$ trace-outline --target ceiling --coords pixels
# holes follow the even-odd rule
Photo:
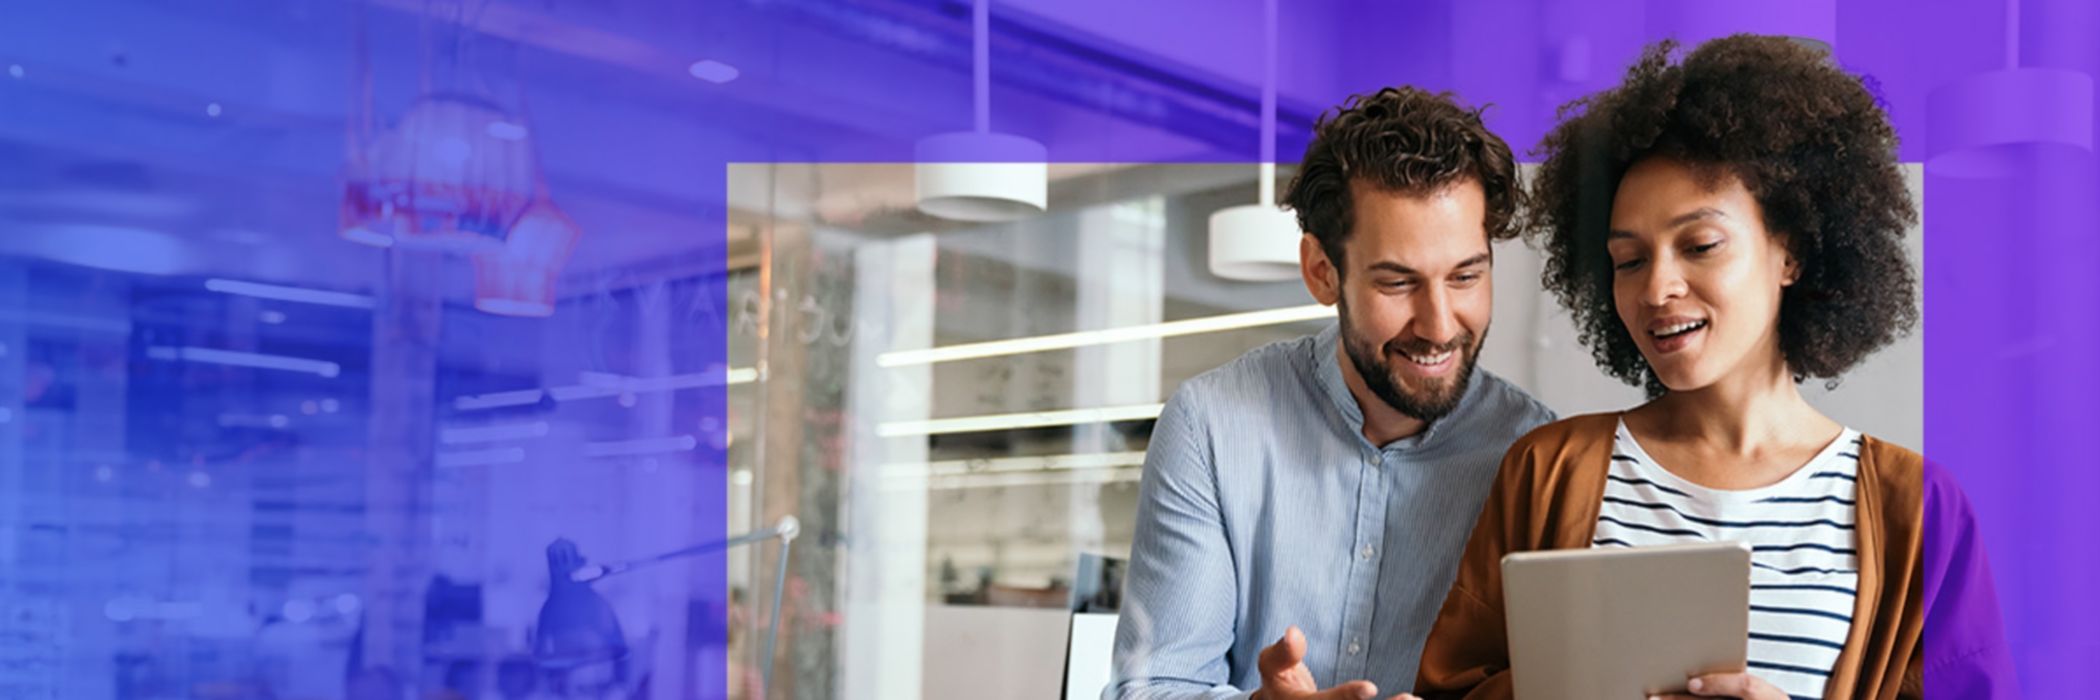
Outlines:
[[[85,0],[12,8],[0,30],[0,163],[0,253],[148,275],[235,277],[356,291],[371,288],[380,254],[334,238],[347,132],[363,118],[356,75],[369,74],[371,121],[383,126],[400,114],[422,81],[471,81],[521,106],[555,198],[586,231],[569,271],[581,277],[634,267],[698,269],[749,256],[754,215],[768,211],[847,223],[909,208],[910,182],[889,176],[832,178],[798,192],[734,186],[712,162],[887,160],[924,136],[967,127],[970,111],[968,6],[944,2],[587,2],[556,0],[187,1]],[[1001,1],[994,15],[994,127],[1042,139],[1056,154],[1060,142],[1128,132],[1132,161],[1220,160],[1255,139],[1256,88],[1217,77],[1249,74],[1243,36],[1149,53],[1129,25],[1072,13],[1069,2]],[[811,87],[819,77],[850,70],[909,76],[918,93]],[[1259,11],[1259,2],[1236,0],[1225,5],[1187,1],[1148,4],[1143,13]],[[721,84],[697,79],[687,69],[701,59],[732,67],[737,77]],[[1104,167],[1058,164],[1051,175],[1059,183],[1104,172]],[[1287,94],[1283,118],[1301,131],[1313,113]],[[1292,58],[1285,67],[1318,74],[1317,62]],[[800,147],[822,132],[829,151]],[[1325,21],[1310,12],[1285,24]]]
[[[569,273],[589,277],[627,268],[706,269],[749,249],[752,227],[733,224],[761,212],[810,212],[823,221],[859,221],[897,211],[908,183],[892,177],[836,178],[789,194],[732,186],[720,162],[904,162],[917,139],[970,126],[970,5],[953,0],[76,0],[9,6],[0,31],[0,253],[152,275],[230,276],[358,291],[371,288],[379,256],[333,238],[348,129],[362,123],[360,66],[370,73],[370,121],[381,126],[400,116],[422,82],[470,81],[515,104],[526,117],[554,197],[585,229]],[[1056,162],[1243,162],[1258,153],[1261,0],[998,0],[991,11],[991,126],[1044,142]],[[1537,139],[1559,102],[1608,83],[1657,28],[1643,26],[1643,13],[1679,0],[1512,0],[1393,2],[1330,0],[1285,4],[1278,31],[1279,159],[1300,152],[1314,115],[1352,92],[1400,82],[1457,90],[1465,100],[1494,104],[1487,116],[1520,152]],[[1998,65],[2004,12],[1990,3],[1955,4],[1915,13],[1893,0],[1867,0],[1835,6],[1839,59],[1872,79],[1888,101],[1910,161],[1920,157],[1924,97],[1935,85]],[[2026,20],[2030,63],[2090,62],[2095,53],[2044,19],[2079,14],[2068,0],[2035,0]],[[702,60],[735,72],[726,83],[697,79],[689,67]],[[1098,168],[1056,167],[1060,183],[1100,174]]]

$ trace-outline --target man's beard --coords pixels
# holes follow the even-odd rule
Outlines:
[[[1408,343],[1392,342],[1379,347],[1373,340],[1358,338],[1353,331],[1345,301],[1339,308],[1340,328],[1343,347],[1358,374],[1372,393],[1399,413],[1426,422],[1433,422],[1454,411],[1470,386],[1480,344],[1472,333],[1465,333],[1442,345],[1419,341]],[[1427,386],[1413,393],[1403,390],[1387,359],[1389,352],[1397,352],[1403,356],[1436,354],[1448,350],[1458,353],[1459,363],[1457,374],[1426,380]]]

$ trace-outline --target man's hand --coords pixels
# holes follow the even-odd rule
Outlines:
[[[1789,696],[1764,680],[1744,672],[1710,674],[1693,677],[1688,682],[1689,694],[1674,694],[1650,696],[1649,700],[1694,700],[1713,697],[1736,698],[1743,700],[1788,700]]]
[[[1251,700],[1369,700],[1377,695],[1378,690],[1372,682],[1361,680],[1351,681],[1323,691],[1319,689],[1309,669],[1303,662],[1307,643],[1301,631],[1292,625],[1281,640],[1266,648],[1259,654],[1258,661],[1262,686],[1252,694]],[[1401,694],[1392,700],[1417,700],[1413,695]]]

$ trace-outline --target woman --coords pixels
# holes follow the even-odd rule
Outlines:
[[[1753,546],[1748,669],[1687,679],[1690,696],[1764,698],[1919,698],[1931,672],[1934,697],[1994,697],[2014,692],[1992,593],[1964,500],[1943,474],[1911,451],[1858,433],[1814,409],[1797,389],[1806,378],[1833,380],[1916,324],[1916,282],[1900,239],[1917,218],[1897,160],[1895,133],[1867,90],[1819,50],[1776,37],[1737,36],[1709,42],[1675,62],[1670,41],[1648,48],[1622,85],[1579,101],[1539,148],[1545,159],[1533,187],[1532,227],[1549,256],[1543,282],[1571,312],[1598,363],[1613,376],[1648,389],[1651,400],[1629,411],[1572,418],[1542,427],[1516,443],[1506,457],[1424,653],[1416,691],[1426,697],[1508,697],[1511,693],[1499,564],[1504,553],[1538,549],[1642,546],[1697,541],[1745,541]]]

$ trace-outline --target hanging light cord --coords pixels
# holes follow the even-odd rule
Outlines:
[[[989,0],[975,0],[973,12],[973,89],[975,130],[979,133],[988,133],[990,129],[989,60],[988,16]]]
[[[1260,174],[1259,188],[1261,205],[1267,207],[1275,206],[1275,184],[1276,174],[1275,155],[1277,56],[1277,30],[1278,0],[1264,0],[1264,74],[1262,100]]]

